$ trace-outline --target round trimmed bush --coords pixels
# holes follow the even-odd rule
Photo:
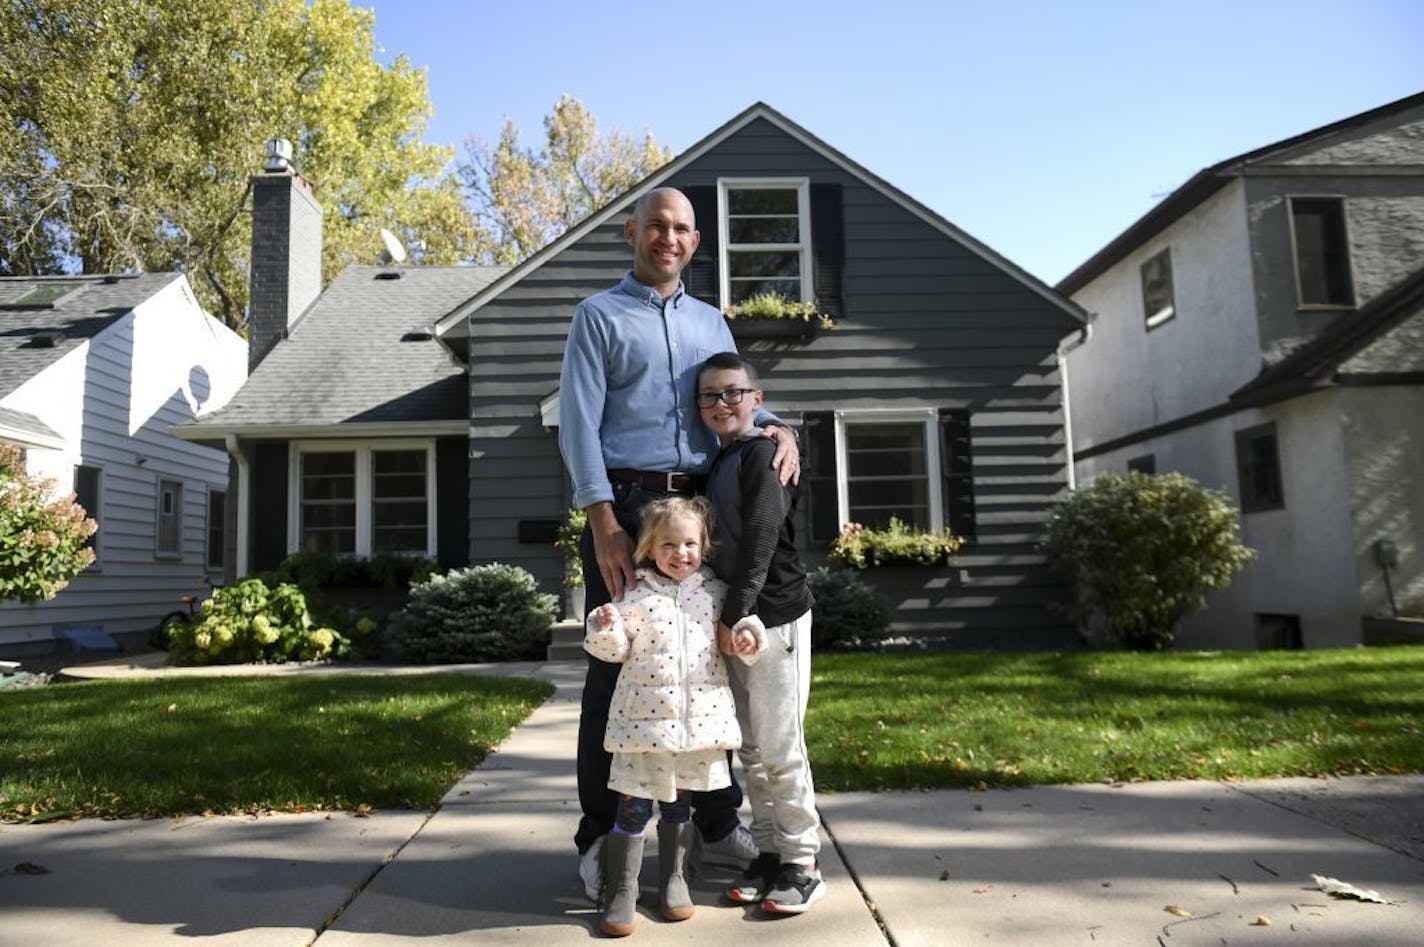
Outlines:
[[[533,576],[521,567],[496,563],[449,571],[412,586],[409,604],[392,618],[385,635],[386,648],[393,658],[414,663],[454,663],[541,659],[546,655],[557,606],[556,596],[540,592]]]
[[[808,583],[815,600],[813,609],[812,632],[813,646],[846,650],[870,647],[883,640],[889,632],[890,610],[875,590],[863,580],[857,571],[850,569],[833,570],[822,567],[808,574]]]

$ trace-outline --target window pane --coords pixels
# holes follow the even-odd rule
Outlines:
[[[799,300],[801,288],[799,280],[791,279],[751,279],[747,280],[735,280],[729,283],[730,302],[734,304],[761,293],[777,292],[791,300]]]
[[[356,551],[355,521],[356,457],[355,452],[321,452],[301,455],[301,546],[304,551],[349,554]]]
[[[846,423],[847,497],[850,519],[872,528],[885,528],[892,516],[917,529],[931,529],[925,425],[921,422]]]
[[[734,278],[751,277],[799,277],[800,253],[795,251],[783,252],[735,252],[729,254],[730,277]]]
[[[791,188],[758,188],[754,189],[732,189],[728,191],[728,215],[760,215],[771,214],[796,215],[799,209],[798,200],[798,190]]]
[[[428,454],[424,451],[381,451],[373,453],[372,548],[373,553],[392,552],[426,553],[428,547],[426,526],[428,513],[426,467]]]
[[[1154,316],[1167,316],[1173,310],[1173,290],[1171,265],[1169,251],[1164,250],[1143,264],[1140,271],[1144,304],[1145,318],[1151,320]]]
[[[1291,205],[1297,256],[1297,272],[1301,303],[1319,305],[1349,305],[1353,301],[1343,203],[1334,199],[1322,200],[1294,200]]]
[[[74,468],[74,487],[76,503],[84,509],[86,516],[99,522],[101,513],[100,486],[100,468],[92,466],[79,465]],[[97,558],[99,533],[97,529],[86,541],[86,546],[94,551]]]
[[[225,519],[226,495],[225,491],[209,491],[207,539],[207,566],[214,568],[222,568],[225,562]]]
[[[795,218],[762,217],[764,218],[728,218],[729,240],[732,244],[796,244],[800,243],[799,230],[799,221]]]
[[[157,553],[171,555],[181,552],[182,496],[181,482],[161,479],[158,484],[158,506],[156,548]]]

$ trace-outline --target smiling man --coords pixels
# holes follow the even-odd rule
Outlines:
[[[561,373],[559,444],[573,484],[573,505],[587,511],[587,525],[581,541],[588,610],[618,599],[635,583],[633,551],[640,509],[649,501],[665,496],[699,494],[717,447],[716,437],[699,422],[696,397],[697,373],[703,359],[735,347],[720,310],[686,294],[680,276],[701,242],[693,209],[683,192],[663,186],[641,196],[624,228],[633,253],[633,266],[616,287],[583,300],[573,314]],[[589,657],[580,715],[577,773],[582,817],[574,840],[581,855],[580,874],[591,898],[597,894],[599,875],[598,857],[604,837],[614,825],[618,795],[608,788],[610,755],[602,748],[610,704],[620,665]],[[694,819],[703,842],[702,854],[739,866],[756,855],[756,847],[736,814],[743,795],[735,780],[729,788],[693,795]],[[796,474],[799,458],[793,434],[765,411],[755,418],[777,441],[776,466],[783,480]]]

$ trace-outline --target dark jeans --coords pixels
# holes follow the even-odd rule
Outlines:
[[[618,807],[618,794],[608,788],[612,755],[602,747],[612,698],[621,665],[602,661],[587,655],[588,665],[582,698],[577,751],[577,782],[582,815],[574,841],[581,854],[598,838],[608,833],[614,825]],[[736,826],[743,794],[733,774],[731,785],[723,789],[692,793],[693,820],[706,840],[717,841],[727,836]],[[639,512],[644,504],[665,494],[624,483],[614,482],[614,515],[631,537],[637,537]],[[591,532],[587,527],[580,541],[586,588],[586,609],[590,611],[612,600],[596,562]]]

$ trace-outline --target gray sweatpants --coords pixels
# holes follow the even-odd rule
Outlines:
[[[814,788],[804,738],[804,721],[810,686],[810,634],[813,616],[809,611],[790,623],[767,628],[767,650],[750,666],[734,659],[727,662],[743,739],[739,754],[745,775],[745,787],[753,817],[751,832],[761,852],[776,852],[783,862],[812,863],[819,851],[819,818],[815,807]]]

